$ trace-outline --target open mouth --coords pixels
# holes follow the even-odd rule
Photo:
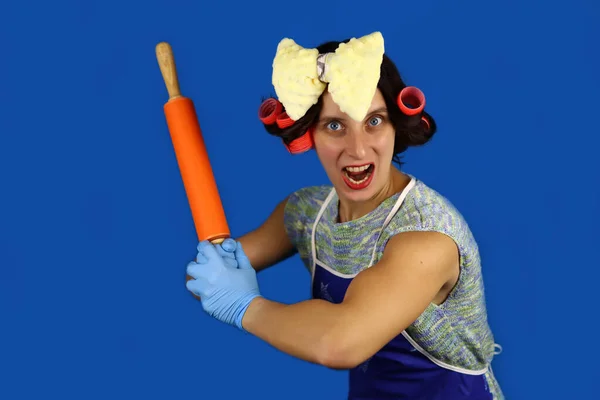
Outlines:
[[[373,175],[374,168],[374,164],[368,164],[357,166],[349,166],[343,168],[343,175],[344,179],[349,186],[355,189],[360,189],[365,187],[369,184],[371,179]]]

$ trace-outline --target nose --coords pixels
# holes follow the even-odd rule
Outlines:
[[[346,150],[348,154],[352,157],[357,159],[361,159],[365,157],[366,153],[366,141],[363,132],[354,132],[346,136],[347,141],[346,142]]]

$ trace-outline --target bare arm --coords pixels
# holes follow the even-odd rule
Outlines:
[[[395,235],[388,243],[382,259],[374,266],[362,272],[352,281],[342,303],[335,304],[315,299],[287,305],[261,298],[252,301],[243,319],[243,325],[246,330],[282,351],[307,361],[337,369],[351,368],[366,360],[411,324],[449,283],[454,282],[458,275],[458,253],[455,243],[445,235],[433,232],[412,232]]]
[[[290,241],[284,227],[284,210],[287,203],[287,197],[277,205],[274,210],[260,227],[236,239],[241,243],[245,253],[254,269],[258,272],[278,263],[292,256],[296,253],[296,249]]]

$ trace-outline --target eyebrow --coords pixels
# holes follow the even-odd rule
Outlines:
[[[387,108],[388,107],[384,106],[382,107],[381,107],[371,111],[369,111],[367,115],[370,115],[380,113],[385,113],[387,112]]]
[[[336,115],[330,116],[324,115],[323,117],[319,118],[319,121],[332,120],[343,120],[346,118],[341,116]],[[367,113],[367,116],[374,114],[383,113],[387,113],[387,107],[384,106],[379,108],[372,110]]]

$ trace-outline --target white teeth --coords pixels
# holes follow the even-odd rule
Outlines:
[[[370,166],[370,164],[367,165],[359,167],[346,167],[345,169],[351,172],[361,172],[367,170]]]
[[[352,178],[348,176],[347,176],[350,181],[354,184],[360,184],[366,181],[369,177],[370,176],[368,176],[364,178],[359,181],[357,181]]]

